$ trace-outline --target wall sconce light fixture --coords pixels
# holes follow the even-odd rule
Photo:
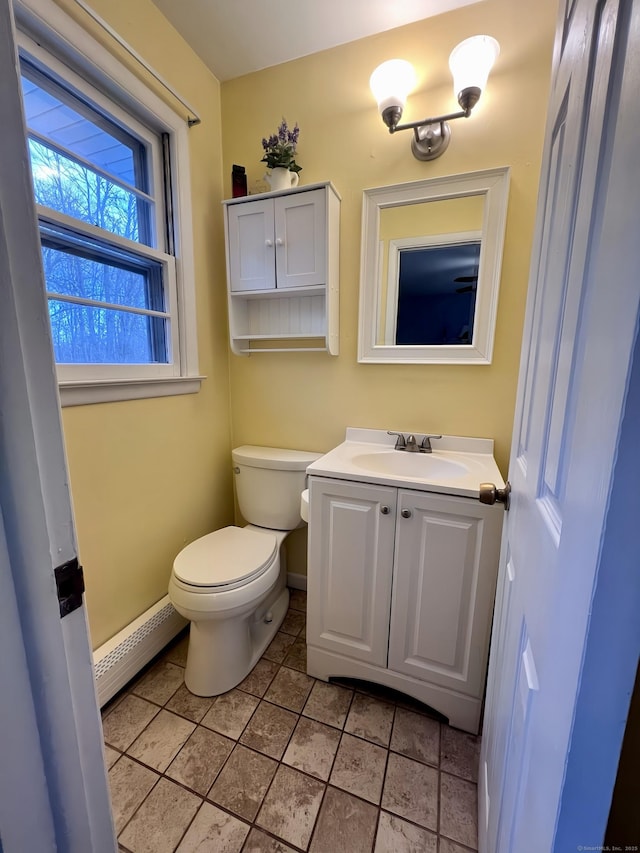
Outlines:
[[[493,38],[483,34],[466,39],[456,46],[450,54],[449,63],[454,82],[454,91],[461,111],[425,119],[416,122],[399,124],[408,94],[415,87],[416,77],[413,67],[406,60],[394,59],[383,63],[375,69],[370,79],[370,87],[377,101],[380,113],[391,134],[404,129],[413,129],[414,133],[411,146],[414,156],[421,160],[431,160],[440,156],[448,147],[451,133],[448,122],[455,119],[469,117],[486,85],[489,73],[499,53],[499,43]]]

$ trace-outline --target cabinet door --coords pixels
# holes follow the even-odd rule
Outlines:
[[[398,498],[398,515],[395,555],[395,567],[389,648],[389,668],[462,693],[481,697],[485,680],[488,646],[504,510],[497,506],[485,506],[472,499],[400,490]]]
[[[276,285],[275,278],[274,211],[273,199],[265,199],[229,205],[227,209],[228,221],[228,260],[231,291],[235,292],[274,289]]]
[[[386,666],[388,639],[396,496],[396,489],[311,477],[310,482],[310,508],[308,560],[308,615],[307,640],[309,644],[377,665]]]
[[[327,231],[326,224],[326,189],[318,189],[275,198],[276,275],[278,288],[286,288],[319,285],[326,284]]]

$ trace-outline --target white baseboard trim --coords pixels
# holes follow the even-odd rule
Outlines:
[[[189,621],[176,612],[166,595],[93,653],[95,677],[99,703],[102,707],[184,628]]]
[[[302,590],[306,591],[307,587],[307,576],[305,575],[294,573],[289,572],[287,575],[287,586],[290,588]]]

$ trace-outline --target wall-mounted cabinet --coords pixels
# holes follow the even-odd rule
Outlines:
[[[284,191],[245,197],[224,201],[230,340],[233,353],[244,355],[257,352],[284,351],[327,351],[333,355],[338,355],[339,247],[340,196],[329,182]]]

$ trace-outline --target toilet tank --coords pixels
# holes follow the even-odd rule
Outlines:
[[[259,446],[245,445],[232,450],[236,494],[241,514],[247,522],[258,526],[278,530],[292,530],[300,525],[300,496],[306,484],[306,468],[323,454],[318,453]]]

